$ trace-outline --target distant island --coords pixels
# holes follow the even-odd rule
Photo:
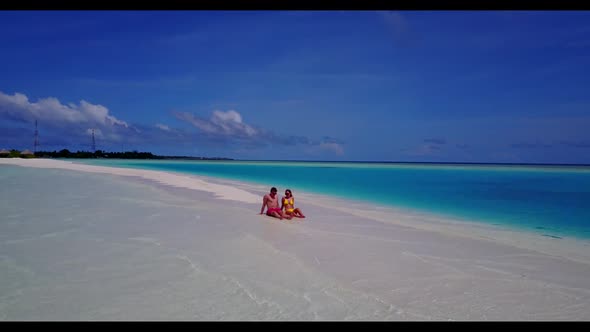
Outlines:
[[[149,152],[128,151],[126,152],[110,152],[99,150],[94,151],[96,152],[84,151],[71,152],[67,149],[63,149],[59,151],[38,151],[33,153],[27,150],[20,152],[14,149],[9,151],[5,150],[0,151],[0,158],[52,158],[64,158],[87,159],[97,158],[104,159],[147,159],[170,160],[234,160],[230,158],[214,157],[171,156],[163,156],[155,155]]]

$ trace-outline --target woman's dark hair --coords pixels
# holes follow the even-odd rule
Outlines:
[[[286,189],[285,192],[290,192],[288,193],[292,194],[292,191],[290,189]]]

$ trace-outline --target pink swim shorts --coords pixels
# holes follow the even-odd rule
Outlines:
[[[276,212],[280,214],[281,210],[280,208],[269,208],[267,211],[267,215],[271,215],[274,212]]]

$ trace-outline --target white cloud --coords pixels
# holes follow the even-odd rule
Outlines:
[[[154,125],[158,128],[165,131],[170,131],[170,130],[169,126],[161,124],[157,123],[159,124]]]
[[[87,135],[92,136],[93,130],[94,130],[94,134],[95,138],[103,138],[104,136],[101,130],[99,129],[95,129],[90,128],[86,130]]]
[[[246,137],[252,138],[258,134],[258,131],[251,126],[243,122],[240,114],[234,110],[225,111],[214,110],[209,121],[188,113],[176,113],[176,116],[180,119],[188,122],[192,124],[200,130],[206,133],[223,136]]]
[[[256,128],[244,122],[241,114],[234,110],[222,111],[214,110],[208,120],[189,113],[184,113],[178,112],[174,113],[177,118],[187,122],[198,128],[204,138],[209,141],[224,144],[231,144],[238,143],[242,147],[247,147],[252,148],[272,145],[283,146],[290,146],[299,145],[309,147],[305,151],[319,152],[326,151],[340,155],[344,154],[343,144],[339,140],[329,137],[324,137],[318,141],[301,136],[291,136],[276,134],[272,131],[261,128]]]
[[[113,116],[109,115],[109,110],[105,107],[101,105],[94,105],[82,100],[79,107],[76,107],[76,105],[71,105],[73,110],[78,109],[81,113],[85,115],[85,119],[89,121],[89,122],[93,122],[107,126],[109,125],[113,126],[118,125],[128,128],[128,124],[124,121],[117,119]]]
[[[337,154],[338,155],[342,155],[344,154],[344,150],[341,144],[333,142],[323,142],[319,144],[319,146],[320,148],[331,151]]]
[[[12,95],[7,95],[0,91],[0,117],[7,117],[16,120],[31,122],[38,120],[46,124],[60,127],[77,124],[80,124],[92,127],[100,127],[104,129],[117,126],[128,128],[128,124],[124,121],[120,120],[109,114],[109,110],[105,106],[92,104],[83,100],[77,105],[73,103],[66,105],[62,104],[57,98],[51,97],[40,99],[36,102],[31,102],[26,95],[19,93]]]
[[[144,127],[140,130],[136,127],[112,115],[107,107],[82,100],[78,103],[64,104],[54,97],[42,98],[33,103],[25,94],[19,93],[10,96],[0,91],[0,120],[6,119],[31,124],[37,119],[44,146],[75,144],[87,141],[93,130],[98,144],[105,146],[123,141],[129,144],[173,142],[191,144],[208,144],[212,146],[236,146],[252,150],[272,146],[293,146],[297,145],[312,149],[320,153],[334,153],[338,155],[344,154],[343,143],[336,139],[327,137],[315,141],[307,137],[277,134],[269,130],[253,126],[245,122],[241,114],[232,109],[226,111],[214,110],[207,119],[188,113],[174,112],[175,117],[189,123],[198,129],[198,134],[176,129],[161,123]],[[4,130],[0,132],[0,139],[14,139],[15,133]],[[19,140],[30,139],[30,132],[19,131]]]

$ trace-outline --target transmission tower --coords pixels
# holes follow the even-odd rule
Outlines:
[[[92,152],[94,153],[96,152],[95,137],[94,133],[94,129],[92,129],[92,144],[91,149],[92,147]]]
[[[38,134],[38,131],[37,120],[35,120],[35,124],[34,139],[34,153],[38,152],[37,151],[37,147],[39,146]]]

